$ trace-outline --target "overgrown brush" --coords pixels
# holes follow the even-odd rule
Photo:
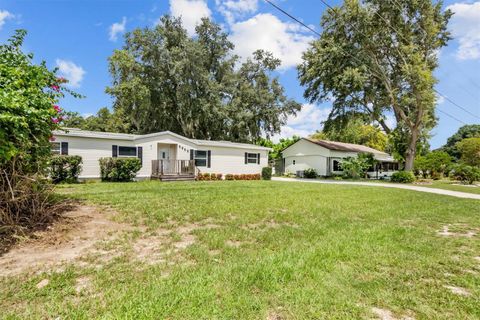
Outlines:
[[[6,165],[0,166],[0,254],[7,250],[7,248],[19,238],[26,236],[32,231],[38,230],[44,228],[58,217],[59,213],[67,209],[69,205],[66,201],[58,201],[58,197],[53,192],[53,185],[41,174],[24,174],[17,162],[13,161]]]

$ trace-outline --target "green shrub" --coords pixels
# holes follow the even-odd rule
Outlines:
[[[53,156],[50,162],[50,177],[54,183],[72,183],[77,182],[80,172],[82,168],[82,158],[79,156],[59,155],[57,156]]]
[[[401,183],[411,183],[415,181],[415,177],[413,173],[410,171],[397,171],[392,174],[391,179],[392,182]]]
[[[464,183],[472,184],[476,181],[480,181],[480,169],[479,167],[471,166],[463,164],[457,164],[453,169],[450,176],[456,180],[458,180]]]
[[[307,178],[317,178],[318,175],[315,169],[311,168],[307,168],[309,169],[304,170],[304,177]]]
[[[0,207],[0,253],[10,244],[26,235],[31,231],[38,230],[54,220],[59,212],[66,206],[53,193],[51,183],[45,178],[48,173],[50,156],[50,140],[52,136],[52,131],[60,129],[60,123],[62,119],[60,115],[61,109],[57,104],[64,96],[64,92],[70,92],[74,97],[76,94],[64,88],[65,79],[56,77],[55,71],[49,71],[45,63],[34,63],[42,59],[22,51],[24,38],[26,34],[26,30],[17,30],[14,35],[0,44]]]
[[[132,181],[136,174],[141,168],[141,163],[140,159],[136,158],[114,158],[109,157],[105,158],[101,158],[99,161],[100,163],[101,177],[102,181],[123,182]]]
[[[356,179],[360,178],[365,177],[366,173],[369,168],[375,164],[375,160],[372,154],[368,153],[361,153],[356,157],[349,157],[342,159],[341,164],[340,164],[345,178],[351,178]]]
[[[262,179],[265,180],[271,180],[272,174],[272,168],[270,167],[263,167],[262,170]]]
[[[225,176],[225,180],[234,180],[234,175],[232,174],[226,174]]]

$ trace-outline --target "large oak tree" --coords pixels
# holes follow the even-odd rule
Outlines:
[[[442,2],[434,3],[430,0],[346,0],[342,6],[327,10],[321,20],[322,34],[303,55],[304,62],[299,66],[299,77],[302,85],[306,86],[305,97],[312,101],[320,101],[333,98],[333,107],[329,117],[330,121],[342,121],[358,114],[365,115],[382,126],[385,132],[399,139],[397,152],[405,159],[405,170],[411,170],[417,149],[417,144],[435,124],[436,120],[434,109],[436,97],[434,92],[435,78],[432,73],[438,65],[437,51],[444,46],[449,39],[447,24],[451,15],[449,11],[442,12]],[[393,114],[396,120],[396,128],[388,126],[386,119],[389,114]]]
[[[272,77],[272,73],[280,64],[280,60],[274,58],[270,53],[259,50],[253,53],[253,57],[241,63],[238,57],[232,53],[234,46],[218,25],[205,18],[196,28],[196,35],[190,38],[183,27],[180,19],[164,16],[155,28],[137,29],[126,35],[124,48],[116,50],[110,58],[110,72],[114,81],[106,91],[113,96],[115,112],[123,112],[131,125],[130,132],[147,133],[165,130],[169,130],[191,138],[206,139],[222,139],[234,141],[255,141],[262,136],[270,136],[280,131],[281,126],[285,124],[288,116],[300,110],[301,105],[285,97],[284,90],[277,78]]]

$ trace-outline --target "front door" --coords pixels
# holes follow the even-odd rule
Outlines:
[[[168,147],[162,147],[158,149],[158,159],[161,160],[165,160],[161,162],[164,164],[163,165],[163,172],[165,173],[169,173],[170,169],[170,148]]]

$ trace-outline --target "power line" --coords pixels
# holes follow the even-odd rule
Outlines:
[[[434,88],[433,90],[439,95],[452,104],[465,112],[478,119],[480,119],[480,117],[476,115],[460,105],[441,93],[440,91]],[[399,3],[395,0],[393,0],[393,1],[397,7],[401,12],[403,9]],[[384,19],[381,20],[385,21],[398,35],[398,30],[397,30],[391,26],[389,22]],[[422,30],[425,35],[427,34],[426,30],[419,24],[418,27]],[[469,91],[464,88],[462,87],[464,86],[457,85],[460,87],[465,91],[471,95]],[[476,86],[477,86],[471,79],[470,82]],[[375,13],[380,16],[377,12],[375,12]],[[320,1],[324,2],[323,0]]]
[[[312,32],[319,36],[321,36],[321,34],[301,21],[290,14],[269,0],[264,0],[268,3],[295,21]]]
[[[437,90],[434,88],[433,90],[439,95],[452,104],[469,114],[474,117],[478,119],[480,119],[480,117],[474,114],[468,110],[459,105],[446,96],[442,94]]]
[[[463,121],[457,118],[446,112],[441,110],[441,109],[437,107],[437,111],[438,111],[443,114],[461,123],[467,125],[465,124],[468,124]]]
[[[268,3],[287,16],[300,24],[317,35],[321,37],[321,34],[309,27],[298,19],[270,1],[271,0],[264,0]],[[441,93],[441,92],[434,88],[433,90],[447,101],[476,118],[480,119],[480,117],[477,116]],[[394,31],[399,35],[403,37],[387,20],[377,12],[374,13],[381,18],[388,26],[388,27]],[[461,123],[466,124],[466,123],[446,112],[441,110],[437,107],[440,112]],[[324,0],[320,0],[323,4],[332,10],[334,10],[334,8]],[[347,52],[343,50],[346,54],[358,61],[358,58]],[[364,33],[356,29],[358,31],[363,34]],[[421,29],[425,32],[427,31]]]

